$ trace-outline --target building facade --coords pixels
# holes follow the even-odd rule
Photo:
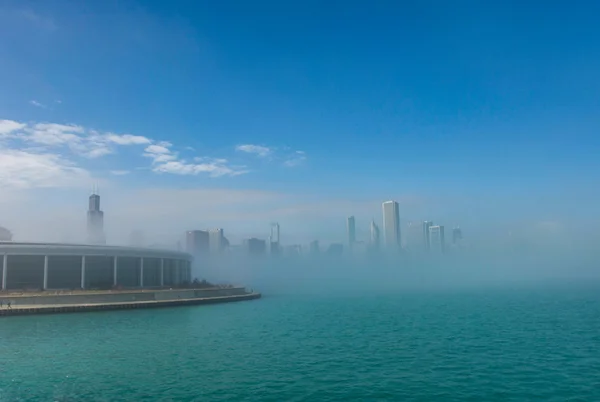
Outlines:
[[[348,244],[349,250],[352,250],[354,245],[356,241],[356,234],[355,217],[351,216],[347,218],[347,228]]]
[[[430,251],[437,253],[443,253],[445,250],[445,243],[444,226],[440,225],[438,226],[430,226],[429,229]]]
[[[210,247],[209,232],[204,230],[194,230],[186,232],[186,251],[194,256],[205,255],[209,253]]]
[[[377,224],[372,219],[370,226],[370,245],[373,250],[378,250],[380,247],[380,230]]]
[[[382,204],[383,214],[383,222],[384,242],[386,249],[393,251],[396,250],[400,250],[401,246],[401,240],[399,210],[399,204],[395,201],[387,201]]]
[[[0,242],[0,286],[2,290],[91,289],[136,288],[155,288],[180,285],[191,282],[192,256],[186,253],[164,250],[112,246],[40,243]]]
[[[256,238],[252,238],[244,240],[244,247],[247,253],[247,254],[255,256],[261,256],[266,255],[267,249],[266,241]]]
[[[424,221],[423,224],[423,243],[425,250],[429,250],[430,248],[430,227],[434,226],[432,221]]]
[[[87,241],[91,244],[106,244],[103,221],[104,215],[100,208],[100,196],[94,192],[89,198],[89,205],[87,213]]]

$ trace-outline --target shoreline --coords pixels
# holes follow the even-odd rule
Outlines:
[[[205,297],[194,297],[182,298],[178,291],[172,291],[174,297],[145,300],[136,300],[126,301],[122,300],[85,303],[86,302],[70,303],[59,302],[60,296],[44,296],[46,303],[36,303],[37,299],[41,299],[42,296],[28,295],[23,297],[31,298],[32,304],[15,304],[8,310],[6,302],[0,310],[0,317],[23,315],[56,314],[66,313],[89,312],[118,310],[148,308],[162,308],[184,306],[225,303],[252,300],[262,298],[262,294],[255,292],[244,292],[240,294],[230,294]],[[120,292],[121,295],[134,295],[138,292]],[[56,303],[52,303],[50,299],[57,298]],[[85,296],[80,293],[76,296]],[[104,295],[112,296],[109,293]],[[14,300],[15,296],[10,297]],[[167,290],[165,292],[171,292]]]

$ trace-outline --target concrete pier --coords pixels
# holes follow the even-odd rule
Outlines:
[[[243,288],[215,288],[213,289],[182,289],[147,291],[131,291],[89,292],[81,291],[68,294],[48,294],[44,292],[36,294],[0,294],[0,298],[3,302],[3,306],[0,310],[0,317],[20,315],[47,314],[100,311],[130,309],[170,307],[222,303],[251,300],[261,298],[261,293],[248,292]],[[6,307],[10,300],[11,308]]]

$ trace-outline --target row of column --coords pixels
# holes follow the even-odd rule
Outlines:
[[[191,279],[191,268],[187,263],[182,267],[177,263],[184,260],[169,260],[174,261],[175,265],[170,268],[175,270],[169,284],[180,284]],[[2,264],[0,268],[2,268],[0,280],[0,287],[3,291],[7,289],[8,260],[9,255],[5,254],[2,257]],[[119,263],[118,265],[119,256],[112,257],[113,263],[112,270],[113,286],[119,285],[118,281]],[[86,289],[86,256],[81,256],[81,272],[80,277],[81,281],[80,285],[81,289]],[[43,261],[43,289],[48,289],[48,275],[49,277],[48,266],[49,256],[45,255]],[[144,287],[144,258],[140,256],[139,265],[139,287]],[[160,259],[160,275],[159,286],[165,286],[165,258]]]

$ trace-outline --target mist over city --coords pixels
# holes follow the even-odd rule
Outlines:
[[[475,220],[472,216],[441,216],[439,211],[426,215],[427,200],[414,197],[399,197],[400,201],[346,202],[337,199],[299,202],[261,191],[245,193],[227,190],[177,190],[180,197],[172,196],[159,205],[153,197],[163,197],[168,190],[139,191],[135,196],[125,195],[108,185],[103,191],[94,183],[87,192],[81,191],[68,201],[68,207],[53,206],[51,197],[44,198],[45,208],[5,217],[9,240],[16,242],[42,242],[115,245],[187,252],[193,256],[192,278],[257,287],[272,294],[315,293],[387,292],[512,286],[547,285],[600,279],[595,266],[597,255],[593,233],[577,238],[587,231],[583,228],[572,228],[555,221],[531,222],[513,226],[490,219]],[[283,203],[281,208],[269,210],[273,202]],[[120,202],[133,202],[133,205],[119,205]],[[33,202],[40,202],[40,198],[28,198]],[[467,221],[467,228],[459,223]]]
[[[0,0],[0,402],[9,401],[395,402],[400,401],[600,401],[600,135],[600,1],[471,1],[79,0]]]

